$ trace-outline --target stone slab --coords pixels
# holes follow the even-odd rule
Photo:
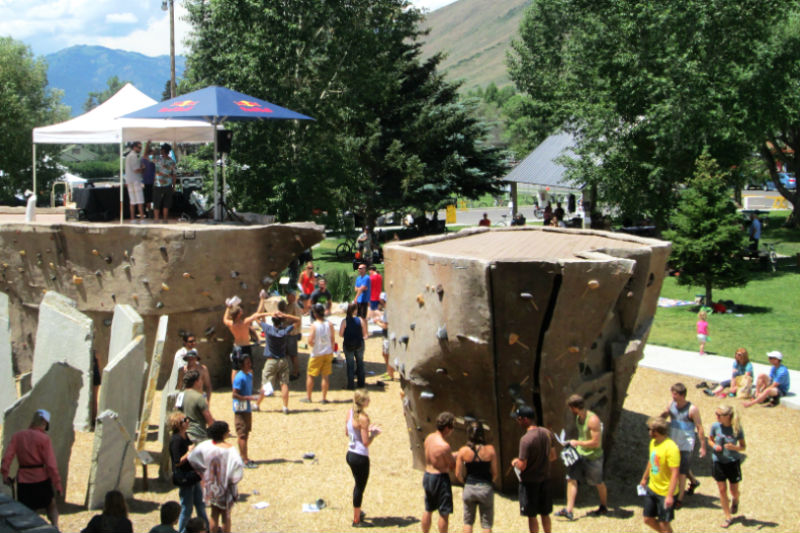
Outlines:
[[[144,335],[144,323],[142,317],[134,310],[132,306],[125,304],[119,304],[114,306],[114,312],[112,320],[108,354],[108,362],[113,361],[118,353],[119,353],[136,337],[140,335]]]
[[[172,365],[169,376],[161,392],[158,441],[160,442],[164,441],[165,429],[172,406],[168,405],[168,398],[178,390],[177,381],[180,370],[182,361],[175,360],[173,355]]]
[[[149,364],[147,376],[145,381],[144,392],[142,403],[142,410],[139,419],[139,425],[137,433],[136,450],[138,451],[143,449],[146,441],[152,407],[161,366],[161,362],[164,344],[166,340],[168,325],[168,316],[164,315],[160,317],[152,353]]]
[[[135,478],[135,464],[134,460],[136,455],[130,435],[121,423],[117,414],[109,410],[105,410],[97,418],[92,454],[91,467],[85,503],[89,510],[102,509],[106,492],[113,490],[119,490],[128,500],[132,497]]]
[[[66,362],[72,367],[80,371],[82,378],[82,385],[77,401],[78,405],[74,415],[74,425],[76,430],[86,430],[91,426],[92,374],[92,354],[94,334],[94,325],[91,319],[77,309],[75,301],[54,291],[48,291],[44,296],[40,305],[32,372],[32,384],[35,385],[48,371],[55,362]]]
[[[98,413],[110,410],[117,414],[120,422],[130,436],[134,436],[137,429],[140,410],[142,385],[144,378],[145,353],[144,336],[140,335],[129,342],[103,370],[102,383],[98,405]]]
[[[28,428],[36,410],[45,409],[52,413],[49,432],[63,485],[66,494],[71,449],[74,439],[73,421],[81,388],[81,372],[65,363],[57,362],[52,365],[48,371],[33,387],[30,391],[19,399],[4,412],[2,435],[2,441],[4,450],[15,432]],[[2,488],[7,493],[8,488],[3,483]],[[12,474],[14,474],[16,467],[12,467]]]
[[[10,327],[8,297],[5,293],[0,293],[0,411],[3,411],[17,400],[14,376],[10,332]]]
[[[27,372],[19,375],[19,396],[24,395],[32,389],[32,372]]]

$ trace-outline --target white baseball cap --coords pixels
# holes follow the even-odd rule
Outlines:
[[[50,413],[46,410],[42,409],[40,409],[35,412],[44,420],[49,424],[50,422],[51,417]]]
[[[381,292],[379,297],[381,301],[382,300],[385,301],[387,300],[387,296],[386,292]]]
[[[773,358],[780,360],[782,360],[783,357],[781,352],[777,351],[772,351],[767,353],[768,358],[772,359]]]

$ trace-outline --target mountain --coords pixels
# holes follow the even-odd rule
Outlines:
[[[170,60],[168,55],[155,57],[146,56],[140,53],[111,49],[99,46],[78,45],[67,48],[45,56],[48,66],[48,77],[49,87],[64,90],[63,103],[71,107],[73,117],[83,113],[83,104],[87,100],[89,92],[99,92],[107,89],[107,80],[115,75],[122,81],[130,81],[140,90],[157,101],[161,101],[166,84],[170,77]],[[185,57],[176,55],[176,78],[180,78],[185,68]]]
[[[462,92],[479,86],[484,87],[493,81],[499,88],[511,83],[505,64],[506,51],[510,49],[511,39],[516,36],[525,10],[532,0],[460,0],[427,14],[424,26],[430,31],[423,47],[424,57],[429,57],[440,51],[447,55],[440,65],[450,80],[463,80]]]

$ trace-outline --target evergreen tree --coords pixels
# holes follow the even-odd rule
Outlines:
[[[672,229],[664,232],[664,237],[673,242],[671,262],[680,272],[678,283],[682,285],[699,285],[704,287],[707,306],[712,302],[712,288],[726,288],[746,284],[746,268],[742,255],[745,243],[742,221],[730,196],[729,187],[725,184],[726,177],[714,159],[705,150],[696,162],[696,170],[687,187],[680,196],[677,207],[670,220]]]

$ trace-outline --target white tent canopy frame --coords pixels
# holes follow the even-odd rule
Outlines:
[[[144,139],[157,142],[186,143],[201,143],[214,142],[216,125],[200,120],[179,120],[118,118],[134,111],[156,104],[157,102],[128,83],[104,103],[86,113],[65,122],[33,129],[32,139],[33,145],[33,190],[35,195],[36,187],[36,144],[118,144],[120,156],[120,222],[123,222],[123,143]]]

